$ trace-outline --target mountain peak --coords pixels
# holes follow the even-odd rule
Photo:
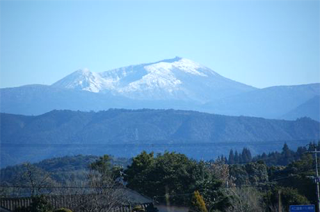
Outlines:
[[[161,74],[170,73],[172,73],[178,70],[183,73],[200,76],[204,77],[208,77],[209,74],[216,74],[211,70],[208,72],[209,69],[191,60],[183,58],[177,57],[176,58],[160,61],[156,63],[153,63],[144,67],[148,72],[156,72],[161,71]]]
[[[254,88],[228,79],[216,73],[212,70],[204,66],[189,59],[176,56],[175,58],[162,60],[157,62],[129,66],[111,70],[99,73],[91,72],[87,69],[81,69],[56,82],[53,86],[71,89],[82,90],[98,93],[98,92],[111,93],[116,96],[123,96],[138,100],[192,100],[202,102],[206,102],[211,99],[221,98],[223,96],[234,95],[243,92],[253,90]],[[213,91],[215,94],[211,95]]]
[[[165,59],[158,62],[155,63],[164,62],[171,63],[176,62],[184,58],[177,56],[176,57],[169,59]]]
[[[112,84],[101,77],[98,73],[92,72],[89,69],[85,68],[84,69],[80,69],[74,72],[62,79],[52,85],[52,86],[57,87],[63,87],[69,89],[82,90],[97,93],[101,91],[102,90],[107,89],[112,87]]]
[[[82,76],[87,76],[92,74],[92,72],[87,68],[81,68],[83,69],[78,69],[75,71],[74,71],[65,77],[71,77],[71,76],[75,78]]]
[[[83,68],[76,71],[83,73],[87,73],[92,72],[87,68]]]

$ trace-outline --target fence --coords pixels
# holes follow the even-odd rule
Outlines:
[[[83,212],[88,211],[88,203],[93,199],[92,195],[62,195],[58,196],[45,196],[45,198],[49,204],[51,204],[55,209],[60,208],[68,208],[75,212]],[[13,211],[17,208],[24,207],[28,207],[32,202],[32,197],[27,197],[23,198],[0,198],[0,206],[5,209]],[[106,207],[105,211],[100,205],[99,211],[104,212],[106,211],[111,212],[131,212],[134,206],[139,206],[145,210],[150,206],[154,207],[152,203],[146,203],[140,204],[142,203],[135,204],[133,203],[129,205],[119,204],[115,204],[110,210],[110,207]],[[101,205],[107,205],[105,203]]]

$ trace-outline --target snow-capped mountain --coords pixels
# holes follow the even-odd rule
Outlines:
[[[209,68],[187,59],[177,57],[172,59],[163,60],[158,62],[129,66],[98,73],[91,72],[87,69],[79,70],[65,77],[52,85],[29,85],[13,88],[6,88],[0,89],[0,112],[31,115],[40,114],[56,109],[64,109],[86,111],[94,111],[107,110],[111,108],[139,109],[143,108],[193,110],[228,115],[240,115],[270,118],[291,118],[285,114],[296,114],[293,118],[307,116],[315,120],[319,120],[317,103],[311,99],[320,95],[320,83],[302,85],[284,86],[277,86],[259,89],[225,78]]]
[[[185,58],[177,57],[173,59],[164,60],[157,62],[130,66],[111,70],[99,73],[93,73],[86,69],[77,71],[60,80],[52,85],[54,87],[88,91],[98,93],[103,93],[110,92],[114,95],[124,96],[132,99],[145,100],[189,100],[203,103],[209,101],[239,94],[245,92],[255,90],[253,87],[233,81],[222,76],[210,69],[204,66]]]
[[[70,89],[81,90],[88,91],[96,93],[100,92],[106,89],[112,89],[112,81],[109,81],[103,78],[97,73],[91,72],[87,69],[82,69],[76,71],[64,78],[60,80],[52,85],[54,87],[58,87]]]

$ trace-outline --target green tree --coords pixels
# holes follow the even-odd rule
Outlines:
[[[229,154],[228,163],[230,164],[234,164],[235,162],[233,150],[230,150]]]
[[[313,154],[306,154],[302,156],[300,160],[295,161],[290,164],[284,169],[279,172],[272,177],[275,179],[281,179],[279,180],[278,180],[278,184],[283,187],[290,187],[297,190],[300,194],[306,197],[307,197],[310,202],[316,202],[316,195],[314,195],[316,192],[316,188],[315,188],[313,180],[310,179],[309,176],[313,176],[315,175],[314,166],[315,161],[312,155]],[[283,179],[285,180],[280,180]]]
[[[107,183],[113,182],[119,179],[123,170],[121,167],[117,166],[112,166],[111,162],[111,158],[109,155],[105,155],[101,157],[94,162],[89,165],[90,170],[93,171],[97,172],[100,176],[100,178],[102,181],[103,182],[109,184]]]
[[[234,163],[237,164],[241,162],[240,159],[239,155],[237,151],[235,151],[234,159]]]
[[[286,165],[293,161],[294,159],[294,152],[290,150],[287,144],[285,143],[282,149],[281,157],[278,163],[281,165]]]
[[[298,205],[309,204],[309,202],[307,198],[299,193],[297,189],[295,189],[287,187],[276,187],[271,190],[272,191],[267,192],[265,196],[264,195],[264,200],[266,207],[267,211],[272,211],[279,206],[279,199],[281,200],[281,204],[283,211],[288,211],[290,205]]]
[[[185,196],[181,195],[180,194],[193,192],[196,187],[196,181],[200,178],[205,176],[201,174],[201,169],[196,170],[196,162],[188,159],[185,155],[181,154],[165,152],[163,155],[157,155],[155,162],[151,165],[147,171],[146,186],[149,191],[147,192],[153,196],[160,196],[159,199],[161,201],[169,201],[174,204],[186,204],[188,200]],[[169,198],[164,199],[165,196]]]
[[[234,165],[230,165],[230,174],[234,181],[237,186],[256,185],[264,184],[268,182],[269,181],[268,174],[268,169],[265,163],[261,161],[257,161],[259,162],[253,162],[239,165],[239,164]]]
[[[103,176],[110,176],[112,173],[111,159],[109,155],[104,155],[94,162],[89,165],[90,169],[98,172]]]
[[[243,148],[243,150],[241,156],[242,159],[241,160],[242,163],[247,163],[251,162],[252,158],[250,150],[246,148]]]
[[[198,162],[188,159],[185,155],[172,152],[166,152],[163,154],[158,154],[155,158],[152,153],[148,154],[143,152],[134,158],[132,164],[125,172],[125,178],[128,183],[127,186],[149,197],[155,197],[157,201],[164,203],[168,203],[176,205],[189,205],[191,195],[185,195],[190,194],[197,190],[203,191],[204,198],[208,205],[214,202],[214,199],[218,199],[219,196],[224,197],[223,193],[220,189],[222,184],[209,170],[206,166],[204,162]]]
[[[144,187],[144,183],[147,179],[146,178],[149,173],[150,169],[153,165],[155,161],[154,157],[154,153],[152,152],[148,154],[147,152],[143,151],[142,153],[137,156],[133,158],[132,164],[128,166],[129,167],[125,170],[125,174],[124,178],[125,180],[128,184],[127,185],[128,187],[141,192],[142,189],[146,189]],[[142,191],[144,194],[148,193],[148,191]]]

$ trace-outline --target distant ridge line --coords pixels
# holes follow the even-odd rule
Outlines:
[[[159,147],[164,146],[172,147],[181,146],[200,146],[198,145],[207,146],[215,145],[236,144],[270,144],[270,142],[280,142],[284,143],[301,142],[320,142],[320,140],[314,139],[301,139],[297,140],[274,140],[252,141],[229,141],[205,142],[183,143],[157,143],[159,144],[151,143],[134,143],[134,141],[126,143],[127,144],[118,144],[112,143],[108,144],[96,143],[89,144],[91,143],[61,143],[55,144],[49,143],[45,144],[41,143],[33,143],[29,144],[19,143],[1,143],[0,146],[3,147],[36,147],[34,148],[41,147],[88,147],[95,146],[104,147],[104,146],[108,147],[112,147],[135,146],[140,146],[138,147],[145,146],[150,147],[155,146]]]

